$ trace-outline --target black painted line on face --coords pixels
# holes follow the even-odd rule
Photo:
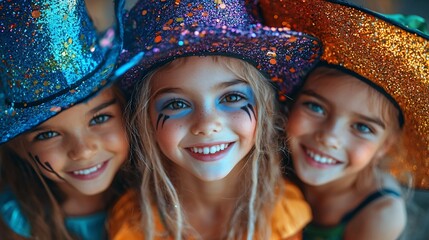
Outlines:
[[[253,106],[250,103],[246,105],[240,108],[247,113],[251,121],[252,121],[251,113],[249,112],[251,111],[255,118],[256,120],[256,117]],[[249,111],[249,109],[251,110]]]
[[[156,130],[158,130],[159,123],[162,118],[162,123],[161,127],[163,127],[165,122],[166,122],[166,120],[170,118],[170,116],[162,114],[163,113],[160,113],[157,119]]]
[[[49,172],[54,174],[55,175],[60,179],[66,182],[66,180],[59,175],[52,167],[49,163],[50,162],[45,162],[43,165],[42,163],[37,155],[33,156],[30,152],[29,154],[30,158],[37,164],[38,164],[44,169]]]

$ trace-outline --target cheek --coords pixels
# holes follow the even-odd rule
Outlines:
[[[253,139],[256,131],[256,127],[257,121],[255,117],[249,118],[249,115],[245,112],[241,110],[242,111],[233,112],[229,114],[226,114],[228,119],[230,119],[229,124],[230,128],[235,132],[244,137],[248,137]]]
[[[59,146],[57,147],[46,148],[42,151],[33,149],[30,153],[31,153],[34,159],[27,155],[25,159],[33,168],[35,171],[39,171],[40,168],[41,174],[52,180],[57,181],[58,179],[53,173],[49,172],[45,169],[47,162],[51,166],[54,171],[60,171],[65,165],[67,161],[63,153],[64,150]],[[39,163],[34,162],[37,156]]]
[[[163,127],[159,127],[156,131],[155,129],[155,134],[156,140],[160,148],[164,153],[165,155],[165,149],[172,149],[176,147],[180,144],[180,142],[185,136],[187,132],[187,128],[185,126],[183,122],[183,120],[175,119],[170,119],[165,122],[165,123]]]
[[[120,125],[116,125],[119,127],[111,128],[106,132],[100,136],[106,145],[106,147],[110,149],[115,150],[119,153],[122,153],[128,155],[129,149],[130,149],[128,136],[124,127]]]
[[[313,124],[305,117],[304,117],[302,113],[298,111],[291,111],[291,112],[287,120],[286,128],[288,136],[291,137],[295,137],[303,134],[311,128]]]
[[[353,155],[349,157],[352,159],[355,159],[354,163],[364,167],[365,166],[369,164],[374,158],[376,153],[379,148],[380,147],[376,145],[371,143],[355,143],[357,144],[352,144],[352,149],[351,154]]]

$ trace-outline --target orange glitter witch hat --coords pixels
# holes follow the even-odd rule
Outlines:
[[[398,176],[403,172],[408,170],[414,174],[414,188],[429,189],[429,36],[392,21],[378,13],[343,2],[332,0],[261,0],[260,3],[267,26],[288,27],[294,30],[310,33],[320,38],[324,46],[322,61],[335,65],[357,74],[379,88],[397,103],[402,112],[404,118],[403,133],[404,145],[407,152],[406,157],[401,157],[396,165],[391,168],[393,174]]]

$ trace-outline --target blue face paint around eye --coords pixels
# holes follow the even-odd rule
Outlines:
[[[231,91],[226,94],[222,96],[222,98],[217,105],[218,106],[220,110],[225,111],[232,112],[239,111],[241,110],[246,112],[251,120],[252,120],[252,118],[251,113],[252,113],[256,120],[256,115],[254,109],[255,101],[254,94],[250,86],[246,85],[242,85],[244,86],[238,86]],[[234,96],[234,99],[239,99],[236,101],[225,101],[225,97],[231,98],[229,97]]]
[[[192,112],[192,108],[190,107],[179,99],[175,99],[170,97],[165,97],[158,99],[155,104],[155,108],[159,115],[158,116],[156,126],[156,130],[157,130],[160,122],[162,121],[161,127],[163,127],[166,120],[171,119],[176,119],[181,118],[187,115]],[[184,107],[182,108],[178,107],[180,108],[175,109],[179,102],[183,104],[178,104]],[[172,107],[172,104],[176,105]]]

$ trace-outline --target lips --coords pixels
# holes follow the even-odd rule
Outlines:
[[[306,158],[307,161],[312,165],[318,167],[332,166],[337,165],[342,163],[342,162],[332,157],[314,150],[307,148],[303,146],[302,148],[303,148]]]
[[[202,146],[198,146],[186,148],[186,149],[191,156],[197,160],[206,162],[211,161],[215,161],[223,158],[229,151],[234,143],[219,143],[221,144],[217,144]]]
[[[201,147],[193,147],[189,149],[194,153],[205,154],[203,155],[213,154],[217,153],[217,152],[225,150],[228,146],[229,144],[227,143],[225,144],[220,144],[211,146]]]
[[[93,179],[97,177],[103,173],[106,168],[108,164],[109,160],[103,162],[88,168],[76,170],[68,172],[68,174],[75,178],[82,180],[88,180]]]

